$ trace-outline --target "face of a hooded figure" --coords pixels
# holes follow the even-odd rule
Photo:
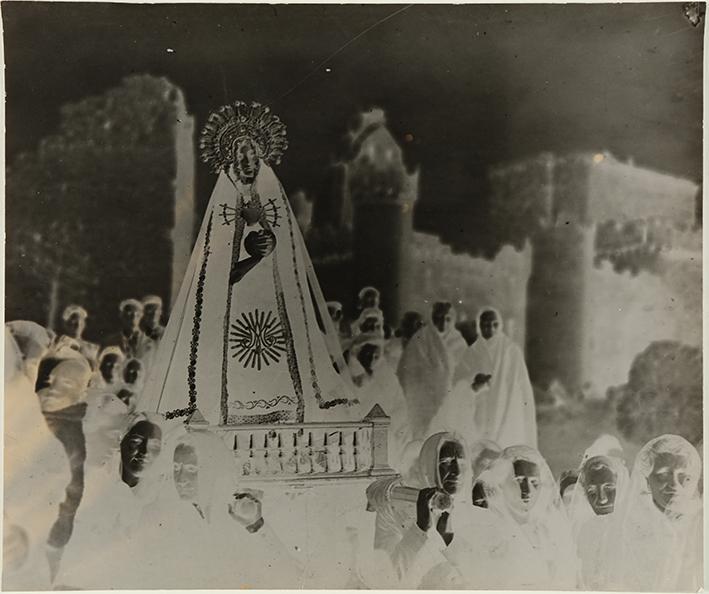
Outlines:
[[[142,369],[142,365],[140,361],[135,359],[131,359],[133,360],[128,361],[123,371],[123,378],[126,383],[131,384],[135,384],[139,377],[140,373]]]
[[[250,184],[254,182],[258,173],[260,165],[257,148],[253,141],[249,138],[245,138],[238,141],[234,149],[234,163],[233,167],[237,177],[241,183]]]
[[[463,465],[465,462],[465,454],[462,444],[454,441],[444,442],[439,452],[438,471],[442,489],[447,493],[452,495],[458,492],[463,479]]]
[[[613,512],[615,504],[617,480],[617,474],[612,467],[611,461],[605,457],[595,457],[588,461],[584,466],[583,481],[583,487],[589,503],[596,515],[606,515]]]
[[[540,475],[540,471],[538,465],[529,461],[520,459],[513,462],[513,470],[503,485],[503,492],[508,505],[515,511],[520,514],[525,515],[532,510],[538,499],[541,484]]]
[[[416,312],[407,312],[404,317],[401,324],[400,333],[403,339],[408,340],[412,338],[413,336],[424,324],[422,316]]]
[[[648,486],[651,492],[653,501],[658,509],[663,512],[688,500],[693,496],[692,490],[696,477],[693,477],[688,467],[687,457],[671,453],[661,453],[656,456],[652,471],[647,479]]]
[[[378,317],[374,316],[368,316],[361,324],[360,328],[363,333],[383,333],[383,325],[381,321]]]
[[[198,461],[195,449],[191,446],[186,444],[181,444],[175,449],[173,463],[173,476],[175,485],[178,495],[182,500],[196,502],[198,497],[199,490],[198,475]]]
[[[340,322],[342,318],[342,312],[341,308],[332,305],[328,305],[328,312],[332,321],[336,323],[336,324]]]
[[[124,471],[130,476],[137,479],[144,475],[159,455],[162,447],[162,431],[158,426],[148,421],[140,421],[133,426],[121,441],[121,458]]]
[[[373,290],[366,290],[361,299],[361,303],[362,309],[371,308],[379,308],[379,296],[377,292]]]
[[[366,372],[371,375],[376,368],[381,358],[381,349],[378,345],[368,344],[364,344],[357,354],[357,358],[360,363]]]
[[[143,313],[141,309],[134,305],[130,304],[125,305],[120,315],[121,324],[124,332],[132,332],[137,330]]]
[[[77,339],[81,338],[86,324],[85,319],[79,312],[73,312],[64,323],[65,333],[69,336]]]
[[[479,507],[484,508],[488,507],[487,499],[483,483],[480,481],[476,481],[473,486],[472,493],[472,497],[473,505]]]
[[[144,305],[144,309],[142,319],[144,324],[149,328],[154,328],[159,325],[161,319],[162,313],[162,308],[160,304],[153,302]]]
[[[443,306],[434,307],[432,314],[432,321],[434,325],[441,334],[444,334],[451,330],[455,325],[456,317],[451,306]]]
[[[488,340],[499,333],[500,323],[497,314],[493,311],[487,311],[482,313],[479,324],[480,326],[480,335],[486,340]]]
[[[112,383],[114,380],[120,358],[116,353],[109,353],[103,356],[99,369],[102,377],[108,383]]]

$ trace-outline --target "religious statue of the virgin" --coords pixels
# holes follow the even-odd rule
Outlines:
[[[287,145],[285,124],[264,105],[237,101],[212,112],[200,136],[201,157],[218,176],[190,262],[139,406],[171,418],[190,417],[197,412],[212,425],[287,423],[324,420],[353,420],[364,416],[353,397],[352,383],[340,353],[337,338],[299,228],[284,191],[272,168],[279,163]]]

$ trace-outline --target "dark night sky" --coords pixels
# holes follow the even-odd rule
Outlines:
[[[703,25],[694,29],[683,16],[681,4],[574,5],[419,5],[408,8],[364,34],[303,81],[316,66],[367,28],[404,7],[400,5],[158,5],[7,2],[2,4],[5,39],[8,161],[21,150],[33,149],[42,136],[55,131],[61,104],[102,92],[133,72],[166,76],[185,90],[189,108],[200,127],[211,109],[236,98],[266,102],[288,124],[290,147],[279,173],[288,191],[304,187],[315,197],[325,194],[324,173],[349,118],[356,110],[376,103],[386,109],[392,130],[399,139],[412,133],[414,140],[404,146],[408,162],[421,166],[421,198],[416,225],[443,233],[445,239],[458,244],[457,230],[448,232],[451,213],[471,212],[486,199],[481,177],[490,164],[544,151],[608,150],[619,158],[633,157],[637,163],[701,181],[701,134]],[[200,194],[209,194],[212,179],[200,168]]]

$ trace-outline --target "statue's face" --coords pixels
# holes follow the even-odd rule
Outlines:
[[[606,515],[612,513],[614,509],[616,495],[617,477],[617,473],[613,470],[609,460],[605,458],[600,457],[592,459],[588,462],[584,471],[584,489],[589,503],[596,515]]]
[[[691,475],[686,457],[667,452],[658,454],[655,459],[654,465],[651,473],[647,479],[648,486],[651,492],[653,500],[657,508],[662,512],[691,498],[693,494],[692,490],[696,479]]]
[[[234,151],[234,170],[239,181],[245,184],[250,184],[254,182],[258,173],[260,165],[258,153],[256,146],[251,139],[245,138],[237,142]]]

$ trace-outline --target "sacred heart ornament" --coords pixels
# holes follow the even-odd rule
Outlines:
[[[259,205],[251,203],[243,207],[241,211],[242,216],[245,220],[248,225],[252,225],[258,222],[261,218],[263,214],[263,208]]]

